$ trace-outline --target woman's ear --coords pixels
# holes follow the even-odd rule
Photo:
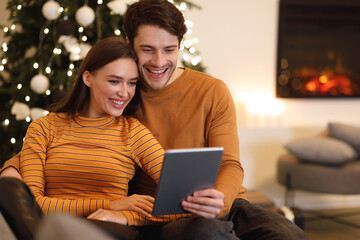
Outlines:
[[[84,71],[82,75],[82,79],[85,85],[89,87],[91,87],[92,83],[92,76],[90,72],[88,71]]]
[[[131,48],[131,44],[130,41],[128,37],[126,37],[126,45],[130,46]]]

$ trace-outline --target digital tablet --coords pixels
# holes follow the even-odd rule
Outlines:
[[[180,149],[168,150],[166,151],[158,185],[152,215],[156,216],[161,215],[187,213],[181,206],[181,201],[194,192],[200,190],[214,187],[222,158],[223,152],[223,147],[212,147],[210,148],[202,148]]]

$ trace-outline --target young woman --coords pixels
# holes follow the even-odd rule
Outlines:
[[[159,177],[163,159],[164,151],[148,129],[137,120],[128,116],[136,111],[140,103],[140,97],[136,89],[138,74],[135,52],[115,37],[110,37],[102,40],[93,46],[83,61],[76,77],[74,86],[67,99],[51,107],[49,114],[33,121],[28,128],[20,155],[20,174],[34,196],[37,204],[45,214],[58,213],[99,219],[103,209],[113,211],[116,215],[116,219],[109,219],[125,225],[143,225],[150,219],[157,220],[150,215],[154,198],[144,195],[134,195],[128,196],[128,184],[139,167],[157,182]],[[28,217],[33,218],[32,224],[37,223],[42,214],[36,211],[36,203],[34,210],[20,211],[18,218]],[[0,210],[5,215],[11,215],[12,210],[6,207],[13,201],[8,190],[8,199],[2,198]],[[19,196],[29,199],[26,195],[23,190]]]

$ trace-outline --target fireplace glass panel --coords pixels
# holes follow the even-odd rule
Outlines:
[[[280,0],[279,24],[276,89],[277,97],[288,98],[333,98],[360,97],[360,1],[356,0]]]

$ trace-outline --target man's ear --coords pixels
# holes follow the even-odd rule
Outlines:
[[[88,71],[84,71],[82,75],[82,79],[85,85],[89,87],[91,87],[92,83],[92,76],[90,72]]]

